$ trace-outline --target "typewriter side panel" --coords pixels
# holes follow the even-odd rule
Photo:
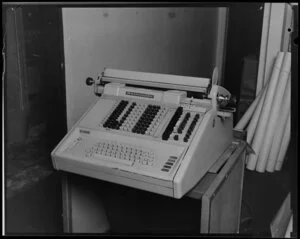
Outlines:
[[[186,154],[176,175],[174,179],[174,197],[179,198],[186,194],[189,190],[195,186],[202,177],[206,174],[209,169],[232,142],[233,138],[232,128],[233,120],[232,116],[223,120],[218,117],[216,117],[209,111],[205,116],[189,149]]]

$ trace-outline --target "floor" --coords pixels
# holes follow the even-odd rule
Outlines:
[[[6,195],[5,216],[6,214],[5,226],[7,234],[63,234],[62,211],[62,203],[60,173],[53,170],[49,153],[45,145],[45,141],[43,134],[44,126],[41,124],[33,128],[27,141],[22,144],[9,145],[6,151]],[[270,237],[270,224],[276,213],[289,191],[289,173],[284,166],[282,171],[274,173],[259,173],[246,170],[244,180],[240,233],[245,234],[266,237]]]
[[[5,228],[7,233],[27,233],[31,234],[58,233],[62,233],[62,223],[61,214],[62,210],[61,201],[61,186],[58,174],[53,170],[50,158],[49,150],[44,136],[45,130],[45,125],[41,124],[31,128],[29,132],[29,136],[25,142],[7,145],[5,151],[5,203]]]

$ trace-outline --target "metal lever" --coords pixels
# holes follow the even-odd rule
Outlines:
[[[225,96],[221,95],[217,95],[217,101],[220,106],[221,107],[225,107],[228,103],[230,99],[230,96],[226,95]]]
[[[96,82],[93,78],[89,77],[87,78],[86,79],[86,85],[90,86],[93,85],[94,85],[94,94],[98,96],[100,96],[103,92],[103,86],[101,86],[101,80],[100,83],[96,84]],[[98,78],[99,80],[99,77]]]

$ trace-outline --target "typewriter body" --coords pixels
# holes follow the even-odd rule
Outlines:
[[[131,187],[156,193],[175,198],[180,198],[193,188],[232,142],[232,135],[233,117],[231,112],[222,109],[227,103],[231,96],[227,90],[217,85],[213,85],[211,79],[120,70],[105,68],[98,82],[94,82],[94,92],[99,96],[96,101],[77,122],[51,153],[54,168],[57,169]],[[187,97],[190,93],[194,97]]]

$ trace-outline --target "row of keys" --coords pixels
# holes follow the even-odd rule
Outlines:
[[[136,106],[136,103],[135,102],[131,103],[129,107],[127,109],[125,113],[125,114],[122,115],[122,113],[119,118],[121,117],[120,121],[119,119],[120,125],[120,127],[118,129],[122,126],[125,121],[132,111]]]
[[[103,125],[103,127],[106,127],[123,131],[145,135],[153,136],[156,130],[161,122],[167,111],[167,108],[156,105],[141,104],[134,102],[130,103],[125,100],[121,100],[114,110]],[[171,137],[176,141],[179,140],[179,134],[182,134],[191,116],[191,112],[186,112],[184,116],[182,122],[180,119],[183,113],[183,107],[179,106],[176,110],[167,127],[162,135],[162,140],[168,140],[175,128],[177,134]],[[183,139],[184,142],[188,142],[194,128],[199,118],[199,114],[196,114],[185,135]]]
[[[125,120],[123,124],[121,125],[120,130],[123,131],[132,132],[133,127],[134,127],[147,106],[146,104],[137,104],[134,102],[136,104],[132,111],[131,112]]]
[[[158,105],[141,104],[134,102],[128,104],[128,101],[121,100],[115,109],[107,119],[103,125],[103,127],[114,129],[127,132],[140,134],[144,135],[153,136],[160,123],[165,116],[168,108]]]
[[[178,158],[174,156],[170,156],[168,160],[167,160],[163,166],[163,169],[162,167],[161,171],[168,172],[169,172],[175,163],[177,159]]]
[[[164,140],[168,140],[170,136],[170,135],[173,131],[174,128],[176,124],[183,112],[183,108],[182,107],[178,107],[169,123],[164,132],[162,135],[162,139]]]
[[[161,122],[165,116],[167,112],[167,108],[163,107],[162,106],[156,115],[147,129],[145,133],[147,135],[151,135],[152,137],[159,126]]]
[[[148,149],[139,148],[139,147],[130,146],[126,144],[110,141],[103,141],[94,145],[92,148],[86,149],[86,156],[92,157],[91,156],[98,158],[96,157],[108,157],[114,159],[118,159],[120,163],[121,162],[130,165],[134,162],[139,162],[140,164],[152,166],[155,158],[155,156],[154,152]]]
[[[200,117],[199,114],[196,114],[194,117],[194,118],[189,127],[183,140],[184,142],[188,142],[189,139],[198,121]]]
[[[103,127],[108,128],[115,129],[119,129],[119,127],[123,124],[119,122],[118,123],[117,119],[122,113],[126,107],[129,101],[121,100],[118,105],[111,114],[103,125]]]
[[[161,107],[156,105],[148,105],[147,107],[138,121],[132,130],[133,133],[144,134],[146,134],[145,133],[150,125],[157,114]]]
[[[183,120],[179,126],[177,130],[178,133],[181,134],[185,127],[190,117],[190,112],[187,112],[185,115],[184,119]]]
[[[138,132],[142,134],[142,133],[149,136],[153,136],[155,133],[161,122],[165,116],[168,108],[162,107],[156,115],[151,122],[148,127],[145,127],[146,130],[144,132],[136,130],[139,128],[135,128],[135,130],[133,130],[137,122],[137,118],[133,115],[135,114],[134,111],[132,116],[131,114],[120,128],[120,130],[128,132],[138,133]]]

